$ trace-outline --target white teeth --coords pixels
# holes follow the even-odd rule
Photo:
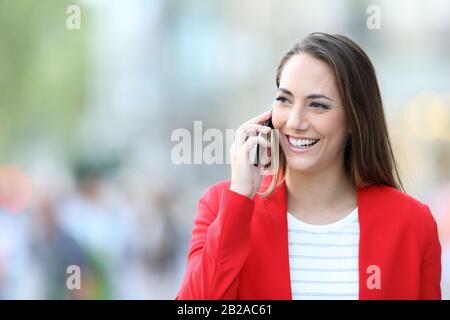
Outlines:
[[[298,147],[305,147],[313,144],[317,142],[320,139],[296,139],[289,136],[289,141],[293,146]]]

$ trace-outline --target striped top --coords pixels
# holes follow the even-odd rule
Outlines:
[[[314,225],[303,222],[288,212],[288,236],[290,271],[292,295],[292,299],[328,300],[326,299],[347,300],[359,299],[358,249],[359,245],[359,233],[358,208],[355,208],[352,212],[337,222],[324,225]]]

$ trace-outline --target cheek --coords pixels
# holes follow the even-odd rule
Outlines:
[[[272,113],[272,123],[274,128],[277,129],[281,129],[284,125],[286,123],[287,115],[283,112],[274,107]]]
[[[324,136],[330,138],[337,143],[339,143],[346,138],[347,124],[344,117],[340,115],[329,115],[331,116],[315,117],[314,122],[314,126],[316,130],[319,133]]]

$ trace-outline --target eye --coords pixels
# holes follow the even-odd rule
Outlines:
[[[276,101],[279,101],[283,103],[289,102],[289,100],[284,97],[280,96],[276,98]]]
[[[311,107],[319,109],[329,109],[329,106],[328,105],[316,102],[312,102],[310,105]]]

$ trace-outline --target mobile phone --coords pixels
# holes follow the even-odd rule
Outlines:
[[[260,145],[258,144],[257,143],[256,150],[254,164],[254,166],[258,166],[260,161],[259,162],[260,156]],[[271,127],[269,128],[274,129],[273,126],[272,122],[272,118],[266,120],[263,125],[266,126]],[[258,135],[262,135],[261,133]]]

